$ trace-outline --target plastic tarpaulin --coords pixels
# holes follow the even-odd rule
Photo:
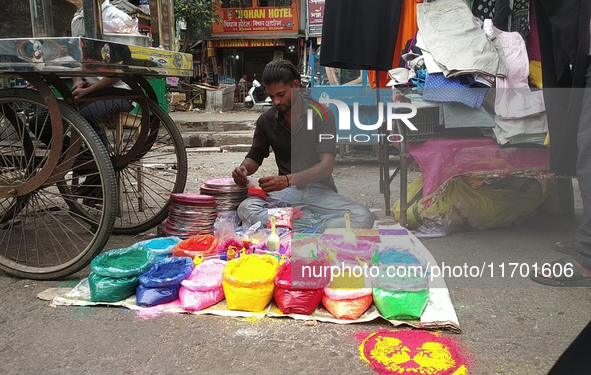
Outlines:
[[[510,175],[528,175],[539,178],[554,176],[549,172],[549,150],[545,148],[507,148],[501,149],[493,139],[441,139],[407,144],[408,150],[412,157],[417,160],[424,179],[423,184],[423,197],[426,198],[436,192],[438,188],[451,178],[462,175],[493,175],[497,176]]]

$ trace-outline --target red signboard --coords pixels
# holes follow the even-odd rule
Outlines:
[[[308,0],[308,29],[309,35],[314,36],[318,36],[322,35],[322,28],[323,18],[324,14],[325,0]]]
[[[222,24],[224,32],[268,31],[294,30],[294,19],[293,8],[287,7],[266,7],[264,8],[242,9],[223,9],[223,19]]]
[[[310,25],[321,24],[323,23],[324,8],[325,4],[325,0],[308,0],[308,10],[309,14],[308,17],[308,21]]]

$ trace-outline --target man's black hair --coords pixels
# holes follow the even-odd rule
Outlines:
[[[274,60],[266,65],[265,69],[262,76],[264,86],[277,83],[290,84],[292,81],[297,80],[301,81],[301,77],[297,69],[290,60]]]

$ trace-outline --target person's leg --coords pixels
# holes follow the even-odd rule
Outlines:
[[[251,226],[260,221],[264,228],[266,227],[269,221],[268,208],[287,206],[288,207],[301,204],[303,191],[299,190],[293,186],[281,191],[271,193],[267,195],[267,199],[263,199],[258,197],[249,197],[240,204],[237,211],[238,216],[245,225]]]
[[[591,64],[589,64],[586,79],[586,85],[578,131],[577,136],[578,156],[577,161],[577,177],[579,184],[582,199],[583,209],[583,219],[581,225],[576,232],[572,257],[586,269],[591,271]]]
[[[115,114],[123,112],[127,112],[132,111],[133,107],[128,100],[120,99],[116,99],[112,100],[102,100],[91,103],[80,111],[80,113],[89,123],[99,136],[104,145],[109,149],[109,143],[101,123],[102,122],[108,119]]]
[[[50,145],[52,137],[52,126],[50,117],[47,109],[40,109],[35,115],[30,118],[29,123],[29,127],[30,131],[34,134],[36,138],[40,139],[46,146]],[[67,149],[69,142],[69,137],[64,138],[64,143],[63,150]]]
[[[268,202],[264,199],[257,197],[250,197],[241,202],[237,210],[238,217],[239,217],[243,224],[249,227],[253,225],[259,221],[266,226],[268,219]]]
[[[373,227],[374,222],[374,218],[372,213],[366,206],[359,204],[351,199],[338,194],[322,184],[310,184],[305,190],[303,202],[305,204],[305,208],[314,213],[329,217],[321,229],[332,228],[345,228],[344,214],[348,212],[350,215],[352,228],[358,228],[369,229]]]
[[[538,268],[538,272],[530,277],[536,282],[552,286],[567,287],[591,287],[591,167],[591,65],[589,63],[586,78],[586,85],[577,136],[578,155],[577,160],[577,176],[581,193],[583,206],[583,222],[576,232],[574,241],[569,242],[572,249],[571,255],[550,263],[550,272],[544,273],[544,268]],[[554,267],[557,263],[560,267]]]

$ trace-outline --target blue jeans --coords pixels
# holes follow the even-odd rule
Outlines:
[[[269,221],[268,209],[275,207],[301,207],[315,214],[322,215],[325,219],[319,231],[329,228],[345,228],[344,214],[349,212],[351,220],[351,227],[369,229],[373,227],[374,220],[373,215],[367,207],[336,193],[322,183],[313,183],[300,190],[293,186],[280,191],[268,194],[266,199],[255,197],[248,198],[241,203],[238,209],[238,215],[244,224],[250,226],[260,221],[265,228]]]
[[[96,132],[108,151],[110,149],[109,142],[106,134],[101,125],[101,122],[106,120],[115,114],[132,111],[133,107],[129,100],[121,99],[109,99],[96,101],[89,104],[79,112]],[[38,115],[30,120],[29,126],[31,131],[48,146],[52,137],[52,132],[50,120],[48,117],[49,112],[45,109],[40,109]],[[64,139],[64,149],[69,146],[69,138]]]

